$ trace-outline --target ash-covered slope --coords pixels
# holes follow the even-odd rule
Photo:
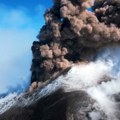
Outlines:
[[[31,82],[38,81],[36,82],[40,81],[38,85],[34,82],[33,87],[30,88],[30,91],[38,86],[40,86],[41,82],[43,82],[49,79],[57,73],[58,73],[62,70],[65,69],[70,66],[74,63],[78,63],[82,61],[90,61],[94,59],[95,54],[98,49],[106,45],[107,44],[119,43],[120,39],[120,27],[119,29],[120,22],[119,17],[120,19],[120,4],[119,0],[95,0],[95,4],[93,0],[54,0],[54,4],[53,7],[47,10],[46,11],[44,15],[45,19],[45,24],[42,28],[38,36],[39,41],[35,41],[33,44],[32,48],[33,56],[33,60],[31,68],[32,74]],[[93,6],[93,12],[86,10],[90,7]]]

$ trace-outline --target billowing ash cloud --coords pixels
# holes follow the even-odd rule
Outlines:
[[[94,59],[95,54],[98,49],[106,45],[106,44],[117,43],[120,41],[120,28],[119,30],[120,19],[119,21],[120,16],[119,12],[120,2],[117,0],[94,0],[96,1],[88,0],[54,0],[54,4],[53,7],[47,10],[46,11],[44,15],[45,19],[45,24],[42,28],[38,36],[39,41],[35,41],[33,44],[32,49],[33,55],[33,59],[32,68],[31,66],[32,75],[31,82],[38,81],[45,81],[55,74],[60,73],[58,72],[70,66],[74,63],[78,63],[82,61],[89,61]],[[86,9],[91,7],[91,5],[94,12],[93,12],[86,10]],[[38,86],[34,83],[33,88]]]

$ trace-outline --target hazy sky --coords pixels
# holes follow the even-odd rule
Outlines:
[[[44,23],[43,12],[44,14],[45,9],[51,6],[52,4],[51,0],[0,0],[0,56],[1,54],[0,61],[0,93],[6,92],[8,88],[13,87],[13,88],[17,86],[18,85],[22,85],[24,88],[24,85],[25,81],[29,81],[30,77],[30,68],[32,57],[31,50],[31,46],[33,41],[36,40],[36,36],[39,32],[40,28]]]

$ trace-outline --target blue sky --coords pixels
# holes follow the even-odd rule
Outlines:
[[[24,89],[24,82],[25,84],[27,80],[29,84],[30,74],[30,68],[32,57],[31,50],[31,46],[33,41],[36,40],[36,37],[41,27],[44,23],[43,12],[44,14],[45,9],[51,6],[52,4],[52,0],[47,0],[49,1],[43,0],[0,0],[0,56],[1,54],[0,63],[0,94],[6,92],[11,87],[15,87],[19,85],[22,85]]]

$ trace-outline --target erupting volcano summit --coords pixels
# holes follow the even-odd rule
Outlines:
[[[45,19],[45,25],[41,29],[37,37],[39,41],[34,41],[32,46],[33,58],[31,68],[31,84],[29,88],[29,92],[21,95],[13,95],[12,98],[5,98],[0,106],[0,120],[120,120],[120,43],[120,0],[54,0],[54,4],[51,8],[47,9],[44,15]]]

